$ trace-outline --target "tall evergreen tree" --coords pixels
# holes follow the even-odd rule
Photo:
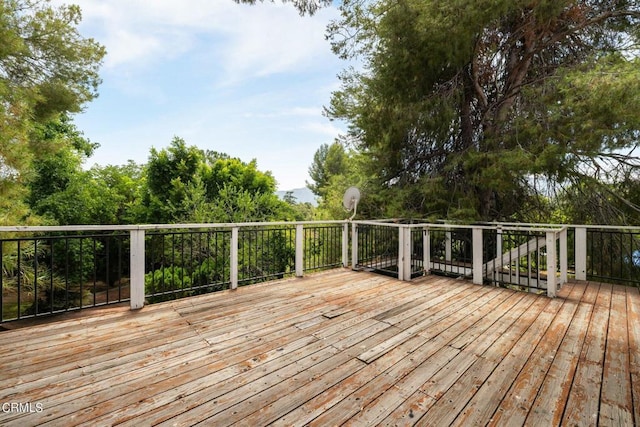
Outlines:
[[[326,197],[326,189],[332,176],[345,174],[347,166],[347,156],[343,147],[340,143],[336,142],[330,145],[323,143],[314,155],[313,163],[309,168],[309,175],[313,182],[307,183],[307,187],[315,194],[321,197]]]
[[[588,181],[596,184],[613,182],[640,164],[633,154],[640,134],[640,60],[636,59],[640,22],[640,1],[549,0],[523,1],[499,0],[375,0],[345,0],[341,7],[342,19],[330,25],[329,32],[335,52],[343,58],[358,57],[365,63],[362,70],[348,69],[341,75],[342,89],[334,93],[328,112],[331,117],[348,120],[351,136],[360,150],[368,155],[383,187],[395,190],[416,213],[484,220],[526,217],[525,206],[530,207],[537,198],[549,195],[548,186]]]

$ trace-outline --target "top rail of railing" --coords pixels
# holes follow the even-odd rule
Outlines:
[[[266,222],[217,223],[194,223],[172,224],[147,224],[125,225],[75,225],[53,226],[0,226],[0,232],[50,232],[73,231],[120,231],[143,230],[160,230],[183,229],[224,228],[262,227],[271,226],[287,226],[304,225],[327,224],[343,224],[349,222],[348,220],[318,220],[316,221],[288,221]]]
[[[609,230],[620,230],[633,231],[640,230],[640,226],[628,226],[588,224],[525,223],[511,222],[481,222],[473,224],[444,221],[413,220],[408,224],[405,219],[392,219],[368,220],[329,220],[295,221],[251,222],[227,223],[191,223],[169,224],[143,224],[121,225],[93,225],[33,226],[0,226],[0,232],[52,232],[75,231],[116,231],[149,230],[192,229],[215,228],[232,228],[278,226],[312,225],[317,224],[338,224],[353,223],[363,225],[379,225],[402,228],[418,228],[423,227],[449,229],[453,228],[462,229],[471,229],[475,228],[486,229],[519,230],[524,229],[543,232],[550,231],[557,231],[568,228],[579,228]]]
[[[485,222],[481,224],[493,227],[511,227],[520,228],[543,227],[553,227],[576,228],[596,229],[611,230],[618,230],[633,231],[640,230],[640,225],[636,226],[607,225],[589,224],[564,224],[542,223],[528,223],[506,222]]]
[[[404,223],[397,220],[354,220],[353,223],[361,225],[384,226],[402,228],[411,228],[454,229],[474,229],[493,230],[497,228],[504,230],[520,230],[525,229],[530,231],[543,232],[559,232],[571,226],[561,224],[526,224],[521,226],[515,225],[517,223],[490,223],[468,224],[437,222],[420,222]]]

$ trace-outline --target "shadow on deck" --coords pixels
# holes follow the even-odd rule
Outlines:
[[[433,276],[405,282],[373,274],[339,269],[298,279],[290,279],[149,306],[133,312],[124,307],[105,308],[45,323],[41,321],[0,333],[0,425],[191,425],[201,422],[205,425],[336,425],[344,423],[355,425],[560,425],[632,425],[640,421],[640,295],[637,288],[587,282],[566,284],[555,299],[506,289],[473,285],[466,281]]]

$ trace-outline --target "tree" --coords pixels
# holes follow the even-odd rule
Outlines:
[[[292,3],[297,10],[303,15],[307,14],[312,15],[320,8],[331,4],[331,0],[282,0],[283,3]],[[259,1],[257,0],[233,0],[237,3],[244,3],[254,5]],[[264,2],[264,0],[259,0],[260,2]],[[275,0],[270,0],[271,2],[275,2]]]
[[[203,178],[204,183],[207,189],[207,195],[209,199],[213,199],[218,196],[223,187],[230,185],[253,193],[264,194],[273,194],[276,188],[276,182],[270,172],[262,172],[257,169],[257,162],[254,158],[248,164],[236,158],[229,158],[228,156],[214,159],[213,162],[208,162],[208,167],[204,169]]]
[[[331,148],[337,146],[341,148],[335,151],[341,155],[335,157],[340,159],[338,168],[327,167],[331,172],[324,174],[322,184],[319,188],[320,194],[319,204],[314,215],[322,219],[345,219],[349,214],[345,210],[343,204],[343,195],[348,188],[354,186],[360,189],[363,196],[358,205],[358,218],[381,218],[391,216],[396,216],[394,210],[388,203],[391,199],[384,189],[379,188],[378,184],[379,180],[376,174],[368,166],[368,160],[366,155],[352,150],[345,151],[339,143],[331,147],[326,146],[327,162],[315,163],[328,167],[331,163]],[[316,153],[316,157],[323,157],[324,148],[322,146]]]
[[[258,220],[284,219],[279,216],[284,215],[286,203],[280,201],[275,194],[276,183],[270,172],[259,171],[255,159],[247,163],[222,153],[203,151],[194,146],[188,146],[183,139],[175,137],[168,148],[160,150],[152,149],[146,169],[146,180],[143,196],[142,204],[147,213],[146,221],[163,223],[174,222],[240,222]]]
[[[2,73],[2,86],[18,93],[21,100],[30,106],[37,119],[47,118],[60,112],[78,112],[85,103],[91,101],[97,94],[97,87],[100,82],[98,71],[105,52],[104,48],[92,39],[83,38],[76,29],[81,20],[81,9],[75,5],[65,5],[55,8],[50,6],[48,0],[12,0],[2,2],[0,24],[3,49],[0,55],[0,69]]]
[[[216,199],[210,201],[208,221],[217,222],[238,223],[255,221],[260,222],[279,220],[291,220],[293,215],[286,202],[282,201],[273,193],[264,193],[252,191],[238,187],[232,184],[226,184],[220,190]]]
[[[335,53],[345,58],[359,56],[365,63],[364,71],[349,69],[341,74],[342,89],[334,93],[327,114],[350,122],[349,134],[359,150],[371,158],[371,167],[379,174],[381,187],[396,190],[393,194],[410,195],[400,202],[416,213],[468,219],[494,219],[523,218],[523,208],[549,193],[549,187],[570,185],[590,177],[603,184],[619,180],[618,172],[626,173],[640,164],[632,154],[640,133],[640,61],[632,56],[639,38],[640,6],[636,1],[603,2],[570,0],[517,2],[501,0],[445,2],[434,0],[345,0],[341,7],[342,19],[330,26],[329,33]]]
[[[164,223],[172,221],[176,217],[181,215],[176,211],[187,194],[187,188],[196,176],[201,176],[201,170],[205,163],[204,153],[195,146],[188,147],[183,139],[175,137],[168,148],[159,151],[154,148],[151,149],[149,160],[146,167],[146,190],[143,196],[143,203],[147,210],[147,221]]]
[[[331,145],[326,144],[322,144],[319,149],[315,152],[313,162],[309,169],[309,175],[314,183],[307,182],[307,187],[315,194],[321,197],[325,197],[325,189],[328,184],[331,177],[335,175],[345,174],[346,168],[346,154],[341,143],[336,142]]]
[[[82,164],[86,158],[90,156],[98,145],[85,138],[66,114],[62,114],[42,124],[33,123],[30,139],[33,145],[32,153],[34,161],[29,175],[28,186],[29,193],[26,200],[33,212],[46,219],[60,225],[93,223],[104,224],[111,224],[116,221],[112,214],[114,190],[104,183],[95,180],[90,173],[82,170]]]
[[[80,9],[76,6],[51,7],[49,1],[23,0],[11,0],[0,3],[0,92],[0,181],[0,197],[2,201],[0,219],[4,223],[20,223],[28,221],[29,213],[22,201],[27,190],[25,184],[30,177],[32,161],[43,149],[37,126],[54,122],[64,126],[65,114],[80,111],[83,105],[97,95],[97,87],[100,82],[98,70],[105,52],[104,48],[93,40],[84,38],[76,31],[81,18]]]
[[[103,192],[102,197],[108,199],[108,210],[112,218],[111,224],[129,224],[141,222],[144,217],[143,208],[141,202],[141,196],[145,183],[145,178],[143,174],[143,167],[130,160],[126,165],[120,165],[94,166],[88,171],[89,179],[97,183]]]

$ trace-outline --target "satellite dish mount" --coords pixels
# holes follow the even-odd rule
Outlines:
[[[343,204],[344,208],[348,211],[353,211],[353,215],[348,219],[351,220],[355,217],[357,210],[357,205],[361,197],[360,190],[356,187],[351,187],[346,190],[343,199]]]

